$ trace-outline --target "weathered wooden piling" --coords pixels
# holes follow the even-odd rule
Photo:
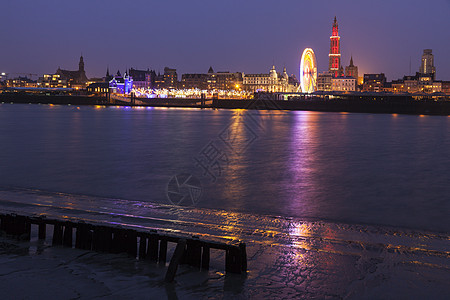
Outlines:
[[[46,223],[43,221],[38,223],[38,239],[41,240],[45,240],[46,236]]]
[[[186,246],[186,240],[184,239],[180,239],[177,244],[176,248],[169,264],[168,269],[166,273],[165,280],[167,282],[173,282],[173,281],[175,277],[178,266],[184,254]]]
[[[8,235],[13,233],[13,225],[14,227],[13,220],[13,216],[9,215],[3,215],[2,218],[1,227],[2,231],[4,231]]]
[[[159,236],[156,234],[150,234],[148,240],[147,258],[152,261],[155,262],[157,262],[158,256]]]
[[[195,267],[200,268],[201,262],[201,242],[197,239],[189,239],[188,241],[187,239],[186,250],[186,262],[187,264]]]
[[[160,243],[159,254],[159,258],[158,260],[160,265],[165,265],[166,261],[167,253],[167,239],[161,238]]]
[[[93,226],[92,231],[93,231],[92,242],[92,248],[94,251],[103,252],[111,252],[112,238],[112,230],[109,228],[105,226]]]
[[[52,244],[73,247],[73,230],[75,230],[75,247],[79,249],[116,253],[126,253],[134,258],[147,259],[165,265],[167,258],[168,242],[177,243],[175,251],[171,259],[166,275],[166,281],[171,282],[174,278],[179,264],[185,263],[194,267],[208,270],[210,265],[210,253],[211,249],[225,250],[225,269],[227,273],[246,273],[247,267],[246,244],[241,242],[238,246],[224,243],[201,241],[198,237],[186,238],[160,234],[153,230],[146,232],[126,228],[87,224],[83,221],[76,222],[48,219],[43,216],[34,217],[20,216],[13,214],[0,214],[0,230],[8,235],[12,235],[21,238],[30,239],[31,231],[31,224],[38,225],[38,238],[44,241],[46,237],[46,228],[48,224],[53,226]]]
[[[141,235],[139,237],[139,259],[144,259],[146,258],[147,248],[147,238],[145,236]]]
[[[52,245],[62,245],[63,243],[63,225],[59,222],[55,222],[54,226],[52,242]]]
[[[75,247],[79,249],[87,250],[91,250],[92,246],[93,233],[89,227],[89,225],[83,222],[79,222],[77,225]]]
[[[63,245],[68,247],[72,247],[73,237],[73,227],[71,223],[67,221],[64,227],[63,241]]]
[[[248,272],[247,271],[247,261],[246,248],[246,244],[242,242],[240,242],[239,245],[241,256],[241,271],[244,273]]]
[[[210,248],[208,245],[204,244],[202,248],[202,257],[201,268],[207,270],[209,270],[210,258]]]
[[[240,274],[242,271],[242,261],[241,250],[239,247],[235,246],[229,246],[227,250],[226,251],[226,257],[225,268],[226,272],[235,273]]]
[[[9,230],[10,234],[16,236],[21,239],[29,240],[30,239],[31,229],[31,224],[29,218],[24,216],[16,215],[11,215],[10,220],[10,226]]]
[[[135,258],[137,257],[137,232],[134,230],[129,229],[127,230],[126,231],[126,244],[127,254]]]
[[[113,230],[112,249],[111,253],[121,253],[126,252],[126,237],[125,230],[121,228],[116,228]]]

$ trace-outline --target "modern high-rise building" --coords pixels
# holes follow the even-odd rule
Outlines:
[[[419,73],[423,75],[431,75],[431,76],[434,81],[435,77],[435,72],[436,72],[434,64],[434,56],[432,53],[432,49],[424,49],[421,61],[421,65]]]
[[[332,28],[332,35],[330,38],[330,44],[329,63],[329,67],[328,71],[335,77],[342,75],[341,59],[340,48],[340,37],[338,33],[338,25],[336,17],[335,16]]]

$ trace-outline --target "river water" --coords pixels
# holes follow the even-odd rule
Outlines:
[[[226,288],[230,284],[219,281],[193,290],[180,282],[176,290],[186,297],[229,295],[236,297],[321,297],[341,298],[413,295],[449,295],[446,283],[450,278],[450,217],[450,117],[405,115],[305,112],[104,107],[0,104],[0,205],[2,210],[75,217],[189,234],[200,234],[208,238],[247,241],[249,256],[249,276],[238,290]],[[109,295],[122,296],[110,286]],[[225,286],[219,293],[216,284]]]

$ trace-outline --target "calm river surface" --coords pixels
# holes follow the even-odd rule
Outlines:
[[[121,298],[144,299],[148,296],[187,299],[213,298],[218,299],[398,299],[449,299],[450,272],[450,118],[438,116],[227,110],[217,110],[0,104],[0,212],[15,212],[23,214],[44,214],[49,217],[82,219],[88,222],[115,224],[170,234],[185,235],[234,243],[241,240],[247,244],[248,271],[245,276],[224,274],[224,253],[212,253],[210,270],[206,273],[181,265],[174,285],[164,285],[165,267],[161,268],[140,260],[76,249],[51,247],[51,240],[39,241],[34,230],[30,242],[19,242],[0,236],[0,288],[7,298],[49,297],[44,287],[52,286],[53,298]],[[23,290],[23,281],[30,287]],[[168,257],[174,252],[172,244]]]
[[[0,185],[4,188],[17,187],[166,204],[171,204],[167,195],[168,182],[175,175],[182,173],[192,174],[199,180],[203,190],[200,198],[196,198],[195,207],[219,209],[236,212],[363,224],[377,224],[446,232],[450,232],[450,118],[438,116],[296,112],[285,112],[229,110],[147,109],[119,107],[92,107],[2,104],[0,108]],[[185,200],[181,205],[189,205]]]

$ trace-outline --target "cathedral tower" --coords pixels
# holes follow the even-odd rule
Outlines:
[[[337,77],[341,75],[341,64],[340,43],[340,38],[338,32],[338,25],[336,17],[335,16],[334,21],[332,28],[332,35],[330,38],[330,43],[329,64],[329,72],[335,77]]]

